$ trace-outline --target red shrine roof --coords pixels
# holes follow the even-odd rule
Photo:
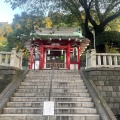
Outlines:
[[[43,40],[41,41],[51,40],[52,43],[52,40],[58,40],[63,41],[61,40],[66,40],[70,41],[73,40],[76,42],[74,43],[79,43],[81,50],[81,55],[82,53],[82,52],[86,49],[90,42],[90,40],[82,36],[82,33],[79,28],[39,28],[39,29],[34,31],[36,32],[31,34],[32,35],[34,39],[31,41],[38,40]],[[28,49],[28,45],[30,48],[30,44],[32,43],[28,42],[26,46],[27,46]]]

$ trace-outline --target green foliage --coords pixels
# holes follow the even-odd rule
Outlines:
[[[7,46],[7,50],[10,51],[11,51],[12,48],[16,48],[16,49],[18,52],[21,48],[23,52],[23,56],[24,62],[29,59],[29,55],[28,51],[25,47],[26,42],[30,40],[30,33],[33,29],[34,31],[34,26],[38,26],[39,27],[43,25],[42,20],[42,19],[44,19],[39,16],[33,16],[28,14],[24,12],[20,15],[16,14],[14,17],[12,25],[13,30],[7,37],[7,42],[8,40]]]
[[[12,29],[11,25],[6,22],[0,22],[0,51],[7,51],[7,39],[6,38],[9,33],[12,32]]]
[[[97,37],[96,38],[96,45],[99,46],[104,45],[105,47],[105,51],[108,52],[117,52],[120,47],[120,32],[114,31],[106,31],[102,33]]]
[[[96,38],[96,44],[98,45],[105,44],[112,45],[113,44],[115,46],[120,46],[120,32],[114,31],[106,31],[102,33],[97,37]]]
[[[105,44],[105,52],[108,53],[118,53],[119,52],[118,48]]]
[[[7,38],[8,42],[8,44],[7,45],[9,50],[13,49],[11,48],[16,48],[18,52],[18,50],[24,48],[25,42],[29,40],[30,36],[30,32],[34,29],[34,25],[40,26],[41,25],[40,21],[41,23],[40,17],[32,16],[33,15],[28,15],[28,14],[24,12],[20,15],[16,14],[17,15],[14,15],[13,23],[12,24],[13,32],[10,33]]]
[[[0,37],[6,37],[8,33],[12,32],[12,28],[11,25],[6,22],[0,22]]]
[[[58,27],[78,27],[79,25],[79,23],[73,14],[65,14],[57,12],[53,13],[50,12],[49,14],[49,18],[50,16],[52,21],[52,26],[57,28]]]
[[[109,23],[108,24],[105,29],[107,31],[116,31],[120,32],[120,17],[117,18]]]
[[[7,40],[5,39],[1,41],[0,42],[0,51],[7,51],[7,46],[6,48],[7,44]]]
[[[61,12],[64,15],[70,14],[74,15],[73,19],[76,18],[83,31],[85,36],[93,40],[92,34],[89,29],[89,24],[91,24],[91,27],[92,25],[95,31],[97,37],[100,33],[104,31],[106,25],[110,22],[116,18],[120,16],[120,9],[119,4],[120,6],[120,1],[118,0],[58,0],[52,1],[54,0],[27,0],[23,1],[19,0],[16,1],[12,0],[7,0],[5,1],[10,2],[12,7],[14,8],[19,7],[23,5],[27,10],[28,12],[34,14],[32,15],[37,15],[46,16],[48,12],[56,13],[60,13],[56,15],[58,16],[61,16]],[[52,23],[57,23],[54,25],[58,25],[57,22],[60,23],[58,18],[58,20],[55,20],[57,21]],[[64,23],[64,27],[66,23],[65,22],[61,22]],[[54,17],[55,18],[56,14]]]

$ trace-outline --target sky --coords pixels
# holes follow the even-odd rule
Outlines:
[[[4,3],[4,0],[0,0],[0,22],[8,22],[9,24],[12,23],[12,19],[14,18],[14,14],[22,14],[20,13],[23,11],[18,8],[14,10],[13,11],[9,3]]]

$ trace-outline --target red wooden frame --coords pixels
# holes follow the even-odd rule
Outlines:
[[[78,64],[78,69],[80,69],[80,47],[77,48],[78,52],[78,55],[77,62],[70,62],[70,51],[72,48],[71,44],[70,46],[70,41],[66,41],[68,42],[65,44],[68,44],[64,46],[62,45],[57,45],[59,46],[53,45],[46,45],[42,44],[42,41],[39,41],[39,45],[40,55],[40,62],[39,66],[40,70],[44,68],[45,53],[45,50],[48,49],[60,49],[60,50],[64,49],[66,52],[66,67],[69,71],[70,69],[70,64]],[[32,53],[33,49],[31,46],[30,54],[31,52],[30,59],[30,69],[32,69],[33,61],[33,51]]]

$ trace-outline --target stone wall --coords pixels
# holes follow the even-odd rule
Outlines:
[[[8,84],[13,80],[15,80],[16,77],[17,79],[17,77],[21,71],[20,69],[13,67],[0,66],[0,94],[5,88],[5,86],[6,88]]]
[[[93,80],[94,84],[95,84],[102,95],[115,115],[118,115],[116,114],[120,113],[120,68],[91,68],[87,70],[86,70],[89,76],[89,79],[92,80]]]

